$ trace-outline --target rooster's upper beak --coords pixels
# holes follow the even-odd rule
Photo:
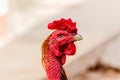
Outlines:
[[[80,34],[76,34],[73,39],[74,41],[78,41],[83,39],[83,38]]]

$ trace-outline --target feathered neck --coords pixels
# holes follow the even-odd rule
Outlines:
[[[48,77],[48,80],[68,80],[64,70],[61,63],[59,61],[57,57],[56,59],[56,56],[49,51],[49,43],[48,45],[49,41],[49,40],[51,36],[53,33],[49,35],[43,43],[42,48],[42,64],[45,70]]]

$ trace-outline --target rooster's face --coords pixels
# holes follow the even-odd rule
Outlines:
[[[66,56],[67,55],[74,55],[76,51],[76,48],[74,42],[75,41],[81,40],[83,38],[79,35],[73,34],[63,30],[57,30],[54,32],[53,33],[50,38],[49,43],[49,47],[50,51],[56,55],[56,56],[61,57],[61,58]],[[60,63],[64,64],[65,62],[65,58],[61,59],[64,60]]]

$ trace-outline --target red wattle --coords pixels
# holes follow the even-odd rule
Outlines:
[[[66,61],[66,55],[64,53],[61,58],[61,64],[64,65]]]
[[[74,55],[76,51],[76,47],[74,43],[70,43],[64,51],[64,54],[69,55]]]

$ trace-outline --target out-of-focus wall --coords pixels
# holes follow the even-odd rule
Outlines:
[[[115,68],[120,70],[120,61],[119,63],[120,59],[120,33],[118,34],[114,37],[113,37],[109,43],[106,47],[105,51],[100,60],[100,64],[101,62],[102,64],[110,67]]]
[[[3,37],[5,35],[6,31],[6,27],[7,21],[6,23],[7,15],[3,15],[1,16],[0,17],[0,37]]]
[[[8,17],[9,13],[8,0],[0,0],[0,48],[2,48],[8,41],[7,42],[8,38],[7,39],[8,36],[8,30],[9,32],[8,27]]]
[[[0,37],[3,37],[5,35],[6,31],[7,22],[8,10],[8,0],[0,0]]]

